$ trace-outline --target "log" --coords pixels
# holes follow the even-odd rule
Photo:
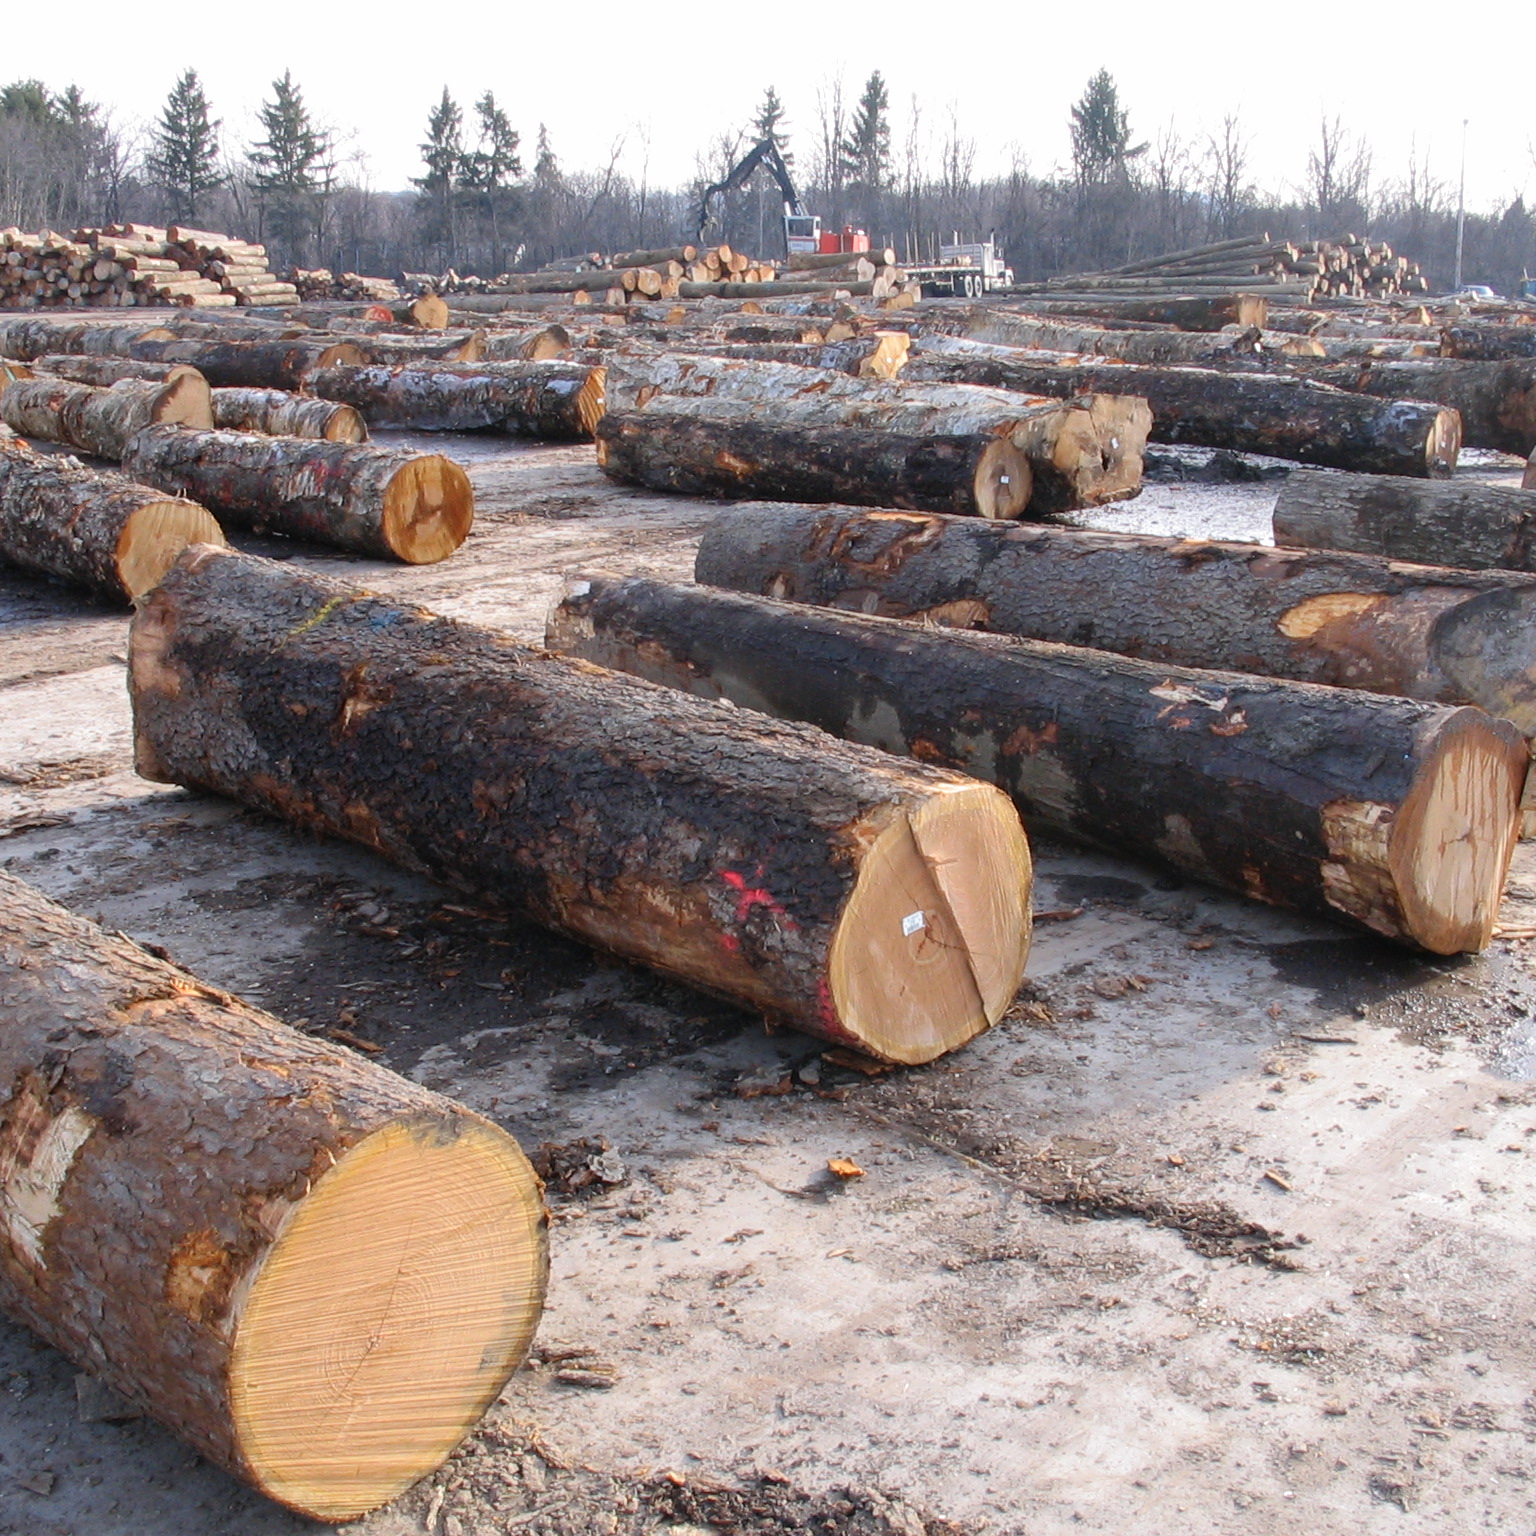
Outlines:
[[[546,1219],[539,1182],[513,1139],[489,1121],[341,1048],[312,1038],[68,911],[0,871],[0,1168],[0,1307],[208,1458],[286,1507],[326,1521],[350,1520],[390,1500],[439,1466],[491,1405],[523,1358],[539,1318],[547,1275]]]
[[[202,506],[166,495],[117,473],[88,469],[63,456],[33,454],[14,440],[0,449],[0,560],[83,587],[118,604],[131,601],[156,585],[183,548],[194,543],[224,544],[224,536],[217,522]]]
[[[275,390],[245,389],[219,389],[211,392],[214,428],[355,444],[367,441],[367,428],[358,412],[350,406]]]
[[[787,365],[677,354],[615,359],[608,375],[609,408],[623,411],[665,394],[664,408],[674,414],[734,415],[750,423],[769,410],[776,425],[888,431],[911,437],[988,434],[1008,437],[1029,459],[1033,477],[1029,513],[1035,517],[1135,496],[1141,487],[1142,452],[1152,420],[1144,403],[1134,398],[1085,395],[1066,404],[1004,390],[925,384],[887,383]]]
[[[920,321],[925,328],[947,331],[972,341],[994,345],[1108,358],[1148,365],[1198,363],[1255,351],[1257,332],[1237,329],[1207,333],[1177,331],[1128,331],[1052,323],[994,308],[980,306]]]
[[[765,420],[748,413],[686,415],[665,410],[665,398],[640,411],[605,415],[597,425],[597,465],[613,480],[692,495],[813,502],[840,501],[861,505],[916,508],[989,518],[1018,518],[1029,503],[1033,478],[1029,462],[1008,438],[984,433],[906,435],[895,432]]]
[[[904,380],[963,382],[1067,398],[1089,391],[1145,398],[1152,414],[1152,440],[1264,454],[1321,466],[1420,478],[1447,478],[1453,473],[1462,442],[1456,412],[1429,403],[1399,402],[1373,404],[1365,397],[1307,379],[1184,367],[1154,368],[1122,363],[1040,362],[1017,357],[968,355],[916,357],[904,371]]]
[[[355,344],[371,363],[397,365],[439,362],[475,362],[484,356],[485,334],[482,329],[470,331],[436,331],[428,335],[403,335],[396,333],[381,333],[359,336]],[[331,336],[319,339],[334,341],[339,338]]]
[[[1028,945],[1028,848],[1007,798],[963,776],[833,742],[819,732],[696,700],[518,645],[506,637],[243,555],[198,548],[184,557],[140,610],[131,637],[131,679],[140,774],[226,794],[311,830],[364,843],[404,866],[794,1026],[895,1062],[929,1061],[995,1022],[1014,997]]]
[[[896,251],[892,248],[887,247],[862,252],[814,253],[790,253],[787,259],[785,270],[792,272],[820,271],[841,268],[861,259],[875,267],[893,267],[898,265]]]
[[[1421,485],[1383,476],[1292,474],[1283,485],[1272,518],[1277,542],[1301,548],[1351,550],[1382,557],[1474,570],[1497,568],[1536,572],[1536,492],[1466,480]]]
[[[571,347],[571,335],[564,325],[557,324],[516,329],[500,329],[485,336],[481,356],[484,361],[543,361],[561,357]]]
[[[1049,316],[1063,315],[1095,319],[1158,323],[1179,331],[1200,332],[1219,331],[1224,325],[1264,329],[1268,322],[1269,303],[1264,297],[1247,294],[1132,298],[1089,294],[1080,296],[1052,294],[1049,298],[1031,301],[1015,300],[1012,307],[1033,314]]]
[[[577,441],[590,439],[604,408],[606,371],[601,367],[551,359],[547,361],[433,365],[429,367],[341,366],[323,368],[310,377],[307,385],[314,395],[354,406],[371,428],[406,428],[420,430],[489,430],[536,437]]]
[[[133,341],[141,339],[169,340],[175,335],[161,320],[105,324],[101,321],[48,317],[0,318],[0,354],[22,361],[29,361],[48,353],[100,355],[123,355]]]
[[[613,256],[608,264],[615,269],[623,268],[656,267],[672,261],[686,265],[693,262],[699,253],[693,244],[663,249],[634,251]]]
[[[787,364],[848,374],[854,377],[888,380],[898,377],[906,364],[910,339],[905,333],[878,330],[867,335],[834,343],[799,343],[785,342],[763,343],[712,341],[706,338],[688,338],[684,344],[691,352],[749,361]]]
[[[429,330],[439,330],[448,328],[450,322],[449,307],[446,300],[438,294],[428,293],[403,303],[385,305],[396,322]]]
[[[187,338],[168,340],[138,340],[128,344],[127,355],[138,360],[187,363],[201,371],[213,387],[241,387],[298,390],[311,371],[339,365],[355,365],[367,362],[366,353],[351,342],[334,343],[293,340],[252,341]]]
[[[103,389],[47,374],[9,385],[0,396],[0,416],[12,430],[24,436],[63,443],[85,453],[104,459],[121,460],[134,433],[153,423],[172,423],[211,429],[213,422],[210,392],[206,380],[194,370],[163,383],[127,378]]]
[[[467,537],[473,520],[473,492],[464,470],[447,458],[394,448],[235,432],[202,432],[156,427],[140,432],[129,445],[124,471],[142,482],[203,503],[227,521],[263,532],[311,540],[376,558],[391,558],[414,564],[436,563],[454,553]]]
[[[1491,322],[1463,321],[1445,326],[1439,333],[1442,353],[1445,357],[1471,361],[1506,361],[1536,357],[1536,324],[1500,324]]]
[[[642,579],[594,578],[578,581],[550,616],[548,645],[691,692],[818,725],[833,734],[950,766],[1006,788],[1031,822],[1128,854],[1153,858],[1262,901],[1344,919],[1395,940],[1446,955],[1485,948],[1491,937],[1519,824],[1518,803],[1528,763],[1526,742],[1513,725],[1475,710],[1231,673],[1174,668],[1080,648],[932,627]]]
[[[1526,736],[1536,736],[1536,578],[1509,572],[1480,573],[1397,563],[1371,556],[1026,525],[998,525],[939,516],[838,507],[739,506],[706,529],[699,546],[694,577],[707,585],[803,603],[1106,650],[1158,663],[1246,672],[1451,704],[1471,704],[1513,721]]]
[[[108,387],[123,379],[133,379],[164,383],[186,374],[201,376],[191,365],[176,363],[153,363],[117,357],[61,354],[45,354],[35,360],[33,367],[39,372],[97,387]]]

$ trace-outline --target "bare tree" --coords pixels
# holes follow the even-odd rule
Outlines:
[[[1218,132],[1208,135],[1205,160],[1210,230],[1222,239],[1235,236],[1242,214],[1254,195],[1248,180],[1248,156],[1250,140],[1242,131],[1238,113],[1228,113],[1223,119]]]

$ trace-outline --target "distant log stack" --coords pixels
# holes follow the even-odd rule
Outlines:
[[[1381,476],[1292,474],[1282,486],[1272,519],[1277,543],[1301,548],[1357,551],[1391,559],[1476,570],[1496,568],[1536,572],[1536,489],[1518,489],[1460,480],[1447,484],[1419,485]]]
[[[127,378],[103,389],[47,374],[12,384],[0,393],[0,419],[21,436],[59,442],[98,458],[121,460],[132,437],[147,425],[165,423],[208,429],[214,425],[208,382],[195,372],[186,372],[164,383]]]
[[[249,389],[219,389],[211,392],[213,419],[211,425],[219,429],[324,440],[345,443],[361,443],[367,440],[367,429],[360,415],[351,406],[277,390]]]
[[[61,907],[0,871],[0,1074],[8,1095],[0,1131],[0,1306],[201,1454],[293,1511],[329,1522],[350,1520],[392,1499],[438,1467],[490,1406],[522,1360],[539,1320],[547,1274],[546,1218],[539,1183],[513,1139],[489,1121],[337,1046],[311,1038]]]
[[[31,453],[13,440],[0,446],[0,560],[83,587],[115,603],[128,603],[155,586],[183,549],[193,543],[224,544],[224,535],[217,521],[201,506],[140,484],[121,474],[86,469],[68,458]]]
[[[444,431],[494,430],[512,434],[571,441],[589,440],[604,410],[606,373],[603,367],[553,360],[549,361],[422,365],[416,367],[324,366],[307,378],[307,386],[315,396],[355,406],[370,427]]]
[[[1519,827],[1518,804],[1529,761],[1526,742],[1513,725],[1483,712],[1230,673],[1179,669],[1084,649],[810,608],[699,587],[596,577],[577,581],[550,616],[549,646],[708,698],[815,724],[832,734],[968,772],[1008,789],[1028,819],[1115,850],[1162,861],[1258,900],[1340,918],[1404,943],[1447,955],[1487,947]]]
[[[1507,572],[1481,573],[1391,562],[1374,556],[966,520],[849,508],[764,505],[739,508],[707,527],[699,546],[694,577],[703,584],[803,603],[1107,650],[1155,663],[1252,673],[1453,704],[1472,704],[1514,721],[1526,736],[1536,736],[1536,577]],[[1293,478],[1334,485],[1342,478],[1299,475]]]
[[[821,733],[684,696],[517,645],[505,637],[245,556],[200,548],[187,554],[138,613],[131,638],[131,675],[139,771],[149,778],[222,792],[311,830],[359,841],[409,868],[804,1030],[897,1063],[929,1061],[993,1024],[1014,999],[1028,946],[1029,854],[1015,811],[996,790],[961,775],[835,742]]]
[[[454,553],[468,536],[473,520],[473,492],[464,470],[447,458],[390,448],[236,432],[196,432],[175,428],[152,428],[139,433],[129,445],[124,471],[142,482],[202,503],[234,524],[319,542],[376,558],[395,559],[414,564],[436,563]]]

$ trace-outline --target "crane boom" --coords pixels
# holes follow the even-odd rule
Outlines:
[[[711,204],[716,197],[744,187],[759,166],[767,166],[782,194],[786,215],[801,215],[803,211],[791,175],[773,138],[767,137],[758,142],[732,167],[721,181],[711,185],[703,191],[697,212],[695,240],[701,242],[711,217]]]

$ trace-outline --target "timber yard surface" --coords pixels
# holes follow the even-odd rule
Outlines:
[[[531,1360],[452,1461],[394,1505],[345,1527],[359,1536],[622,1531],[1072,1532],[1523,1533],[1536,1529],[1536,1353],[1528,1324],[1536,1182],[1536,986],[1525,941],[1502,939],[1478,957],[1422,957],[1142,866],[1037,838],[1036,936],[1026,987],[1001,1025],[934,1065],[871,1076],[824,1059],[823,1046],[530,926],[501,924],[358,848],[304,839],[239,805],[135,777],[124,676],[127,617],[11,569],[0,574],[0,865],[310,1032],[352,1040],[376,1059],[499,1120],[531,1151],[553,1144],[553,1266],[548,1307]],[[604,480],[590,449],[437,435],[474,479],[477,526],[456,559],[409,569],[243,536],[238,545],[536,641],[566,575],[598,569],[684,580],[715,502],[645,493]],[[76,1370],[22,1328],[0,1323],[0,1530],[35,1536],[267,1536],[316,1529],[210,1467],[156,1425],[78,1400]],[[1263,538],[1276,483],[1184,480],[1167,452],[1140,499],[1084,515],[1095,527]],[[1518,851],[1502,923],[1536,921],[1536,858]],[[1467,454],[1459,474],[1518,483],[1513,460]],[[865,1171],[842,1181],[826,1171],[840,1157]]]

